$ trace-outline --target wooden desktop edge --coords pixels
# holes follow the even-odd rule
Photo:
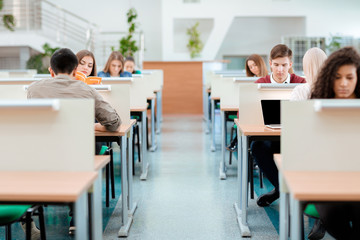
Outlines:
[[[280,136],[281,134],[281,130],[277,129],[272,129],[268,128],[263,125],[248,125],[240,124],[239,120],[238,119],[234,119],[234,121],[236,125],[242,133],[243,135],[248,136]]]
[[[131,119],[130,122],[130,124],[121,124],[120,127],[120,131],[113,132],[107,131],[104,132],[100,131],[95,131],[95,136],[124,136],[129,132],[131,128],[136,122],[136,120],[135,119]]]
[[[238,111],[239,109],[239,107],[238,106],[234,106],[226,105],[224,106],[220,106],[220,110],[223,111]]]
[[[147,107],[131,107],[130,110],[130,112],[142,112],[147,110]]]
[[[94,167],[95,171],[97,171],[105,167],[110,161],[110,155],[95,155]]]
[[[55,171],[39,172],[6,171],[8,172],[1,172],[0,177],[0,201],[5,202],[52,202],[56,203],[63,202],[75,202],[82,193],[88,189],[94,182],[98,175],[96,172],[70,172],[59,172]]]

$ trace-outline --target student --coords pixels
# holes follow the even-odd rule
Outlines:
[[[268,71],[266,67],[266,65],[262,57],[256,54],[251,54],[246,60],[245,68],[246,70],[246,76],[249,77],[265,77],[267,74],[268,76]]]
[[[266,65],[262,57],[256,54],[252,54],[247,58],[245,63],[246,75],[248,77],[264,77],[268,75],[268,71],[266,67]],[[234,152],[237,148],[237,139],[236,134],[231,143],[225,148],[231,152]]]
[[[306,83],[295,87],[291,95],[290,101],[291,100],[305,100],[310,98],[311,94],[311,90],[316,81],[317,77],[318,74],[321,68],[327,57],[324,51],[319,48],[315,47],[310,49],[305,53],[305,54],[303,58],[303,71],[306,78]]]
[[[124,65],[124,70],[133,74],[141,74],[141,71],[137,70],[135,70],[135,61],[133,57],[129,56],[127,57],[126,57]]]
[[[110,55],[107,61],[103,70],[104,71],[99,72],[98,75],[100,77],[132,77],[132,75],[130,72],[124,71],[124,59],[121,53],[117,51],[113,51]]]
[[[78,60],[78,65],[76,71],[84,73],[87,76],[85,77],[92,76],[97,76],[96,62],[93,53],[87,50],[80,50],[76,55],[76,56]]]
[[[118,131],[121,123],[120,117],[112,107],[102,97],[98,92],[91,87],[85,84],[84,82],[75,80],[76,70],[78,66],[78,60],[74,53],[69,49],[63,48],[56,51],[51,57],[49,70],[51,74],[52,78],[38,81],[31,84],[28,89],[27,95],[28,99],[35,98],[87,98],[95,100],[95,117],[98,122],[93,125],[96,131]],[[70,224],[69,233],[73,234],[75,229],[72,218]]]
[[[251,144],[251,151],[254,158],[259,167],[274,187],[274,189],[268,193],[261,195],[257,201],[258,206],[263,207],[268,206],[277,199],[279,198],[279,191],[278,170],[273,159],[273,153],[280,153],[280,141],[253,141]],[[289,70],[292,66],[292,51],[285,44],[278,44],[271,50],[269,63],[272,71],[271,75],[268,75],[255,81],[255,83],[271,83],[275,84],[298,83],[306,83],[305,79],[294,74],[290,74]]]
[[[360,98],[360,83],[358,79],[360,75],[360,56],[354,48],[350,47],[345,47],[335,52],[329,56],[320,72],[311,94],[311,99],[326,99],[330,98],[341,99],[356,99]],[[319,214],[321,222],[323,223],[328,233],[337,239],[360,239],[360,203],[350,202],[332,202],[330,203],[324,203],[314,204]]]

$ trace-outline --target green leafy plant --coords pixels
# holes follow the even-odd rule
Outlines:
[[[120,45],[119,50],[117,51],[121,52],[124,57],[128,56],[132,56],[133,57],[135,52],[137,52],[139,48],[136,44],[136,42],[133,38],[137,24],[135,21],[138,15],[137,14],[136,9],[132,8],[127,12],[127,21],[129,26],[128,30],[128,34],[119,41]],[[111,49],[114,50],[114,48]]]
[[[49,73],[48,70],[50,57],[52,56],[55,51],[59,49],[58,47],[52,49],[48,43],[45,43],[42,47],[44,51],[44,53],[36,54],[38,55],[33,55],[27,62],[27,68],[30,69],[36,69],[38,73]]]
[[[187,46],[187,47],[190,52],[190,57],[193,58],[200,56],[200,54],[203,48],[203,44],[200,38],[200,34],[198,30],[199,22],[196,23],[196,24],[191,27],[187,29],[187,35],[189,35],[189,40]]]
[[[326,49],[331,53],[341,48],[342,38],[341,36],[335,35],[330,34],[330,40],[328,45],[326,45]]]
[[[4,26],[9,30],[12,31],[16,30],[14,28],[16,25],[15,19],[13,15],[9,14],[4,14],[2,19],[3,21]],[[3,8],[3,0],[0,0],[0,10],[4,9]]]

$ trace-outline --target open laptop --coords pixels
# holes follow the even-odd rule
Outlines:
[[[280,116],[281,114],[280,109],[281,104],[281,100],[261,100],[261,104],[263,116],[264,124],[267,127],[274,129],[280,129],[281,127]]]

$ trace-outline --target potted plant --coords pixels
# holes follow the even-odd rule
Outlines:
[[[48,43],[45,43],[42,47],[44,51],[44,53],[41,53],[39,54],[31,56],[27,62],[27,68],[30,69],[36,69],[38,73],[48,73],[48,68],[50,65],[50,59],[54,52],[60,48],[57,47],[52,49]]]
[[[15,23],[15,19],[13,15],[9,14],[4,14],[2,20],[4,25],[8,30],[13,31],[14,31],[14,28],[16,24]],[[4,3],[3,2],[5,1],[1,0],[0,1],[0,10],[4,9],[3,8]]]
[[[135,21],[137,17],[137,14],[136,9],[132,8],[127,12],[127,21],[129,26],[128,30],[128,34],[119,41],[120,45],[118,52],[119,51],[125,57],[130,56],[134,57],[134,53],[138,51],[138,45],[137,47],[136,42],[133,38],[137,24]],[[112,47],[112,50],[114,50],[114,47]]]
[[[200,38],[200,34],[198,30],[199,22],[196,23],[196,24],[191,27],[187,29],[187,35],[189,35],[189,40],[187,46],[188,49],[190,53],[190,56],[192,59],[196,57],[199,57],[201,52],[203,48],[203,44]]]

